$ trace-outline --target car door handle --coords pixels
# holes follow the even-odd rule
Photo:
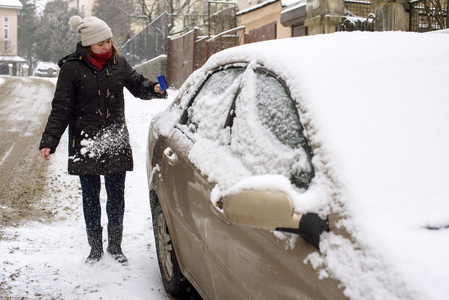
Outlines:
[[[169,147],[164,150],[164,158],[168,163],[169,165],[174,166],[178,163],[178,157],[176,153]]]

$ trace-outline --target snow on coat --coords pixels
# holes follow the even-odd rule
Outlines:
[[[79,43],[76,52],[63,58],[59,63],[61,68],[52,104],[52,108],[39,148],[50,148],[52,153],[54,153],[65,130],[69,125],[69,151],[68,172],[73,175],[96,174],[100,175],[122,173],[133,169],[132,151],[129,140],[129,135],[125,119],[125,107],[123,90],[124,86],[136,97],[143,99],[162,98],[166,96],[154,92],[154,86],[158,83],[149,80],[135,71],[123,57],[115,53],[101,71],[88,62]]]

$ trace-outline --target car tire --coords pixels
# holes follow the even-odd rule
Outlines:
[[[159,203],[152,203],[155,205],[152,207],[153,215],[153,226],[158,262],[164,286],[167,292],[174,297],[182,299],[188,296],[194,289],[182,273],[177,260],[170,233],[169,232],[166,221],[165,216]]]

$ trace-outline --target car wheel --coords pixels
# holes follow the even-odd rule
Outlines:
[[[159,203],[157,203],[154,208],[153,215],[153,224],[155,240],[159,266],[164,286],[168,293],[177,298],[184,298],[194,289],[183,275],[180,269],[173,246],[171,236],[168,229],[165,216]]]

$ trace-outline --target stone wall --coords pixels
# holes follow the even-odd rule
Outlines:
[[[410,31],[410,16],[408,11],[410,6],[408,0],[397,0],[393,2],[389,0],[374,0],[373,2],[375,9],[376,20],[375,27],[375,31]]]
[[[338,27],[344,22],[344,0],[307,0],[307,13],[305,23],[308,29],[308,35],[324,34],[331,33],[335,32]]]

